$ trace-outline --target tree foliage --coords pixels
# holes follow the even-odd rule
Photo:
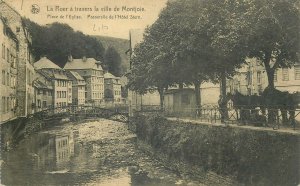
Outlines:
[[[143,93],[156,87],[157,88],[162,85],[165,87],[175,84],[194,84],[196,89],[196,98],[198,104],[200,94],[197,95],[200,84],[205,81],[211,81],[222,80],[222,92],[226,93],[226,78],[232,76],[245,61],[246,57],[254,57],[261,61],[267,72],[269,82],[269,86],[274,87],[274,82],[273,78],[275,69],[281,67],[288,67],[298,61],[300,42],[299,32],[300,28],[299,7],[299,0],[212,0],[208,1],[202,0],[176,0],[174,1],[169,1],[166,8],[162,10],[157,21],[146,31],[144,40],[135,50],[133,60],[133,67],[130,82],[130,88]]]
[[[249,18],[247,19],[251,25],[250,31],[248,32],[249,36],[249,57],[257,57],[265,67],[268,77],[269,88],[274,88],[274,73],[277,68],[284,67],[289,67],[296,62],[300,62],[298,56],[300,49],[300,24],[299,1],[289,0],[252,0],[251,8],[249,11]]]
[[[98,60],[103,60],[104,48],[101,43],[94,38],[90,36],[85,35],[79,31],[75,32],[68,24],[55,23],[45,26],[41,26],[33,22],[28,19],[24,19],[24,22],[29,29],[32,36],[33,55],[38,59],[45,55],[51,60],[61,67],[65,65],[68,55],[71,55],[75,58],[82,58],[83,56],[90,57],[94,58]]]
[[[225,0],[218,1],[216,0],[210,1],[188,0],[178,0],[169,2],[166,7],[161,13],[158,19],[149,29],[146,33],[144,41],[135,51],[131,80],[131,88],[135,90],[146,90],[150,87],[156,87],[160,83],[169,86],[173,84],[194,84],[195,88],[197,107],[200,107],[200,84],[206,81],[216,81],[223,75],[229,76],[233,74],[235,70],[244,60],[246,51],[240,49],[244,48],[245,40],[239,40],[243,36],[244,24],[236,24],[234,28],[231,24],[239,22],[240,9],[240,5],[235,4],[235,6],[231,3]],[[228,17],[237,12],[235,18]]]
[[[121,64],[121,57],[120,55],[114,47],[111,46],[107,48],[104,55],[104,69],[108,71],[114,75],[119,77],[123,75]]]

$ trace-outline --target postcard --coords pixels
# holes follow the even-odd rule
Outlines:
[[[300,123],[300,31],[300,7],[298,1],[288,0],[263,1],[259,0],[153,0],[0,0],[0,41],[1,45],[0,66],[0,130],[1,134],[0,179],[2,185],[95,185],[99,186],[204,185],[299,185]]]

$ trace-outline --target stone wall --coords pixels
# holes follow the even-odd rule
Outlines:
[[[18,118],[5,123],[0,125],[1,139],[1,151],[4,151],[9,150],[19,143],[19,141],[28,136],[36,132],[39,132],[45,126],[45,122],[38,117],[30,117],[26,118]]]
[[[157,115],[148,116],[139,114],[130,119],[129,127],[137,133],[138,139],[150,145],[157,154],[164,154],[169,161],[177,160],[184,162],[192,167],[200,168],[206,172],[213,172],[219,175],[228,176],[235,180],[238,185],[299,185],[300,151],[300,134],[295,132],[285,132],[275,131],[267,129],[225,126],[221,125],[199,124],[177,120],[169,120]]]

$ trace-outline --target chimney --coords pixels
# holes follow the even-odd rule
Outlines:
[[[88,61],[87,60],[86,56],[83,56],[83,60],[82,58],[83,62],[84,62]]]
[[[73,61],[73,58],[71,54],[69,55],[68,56],[68,60],[69,62]]]

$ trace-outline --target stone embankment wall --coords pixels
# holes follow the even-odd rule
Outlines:
[[[63,123],[60,117],[59,119],[54,118],[50,120],[45,121],[41,116],[37,115],[34,116],[32,116],[25,118],[18,118],[14,120],[9,121],[5,123],[1,124],[0,128],[1,136],[1,148],[0,150],[5,150],[3,151],[9,150],[19,143],[19,141],[29,136],[34,133],[38,132],[45,128],[45,127]]]
[[[238,127],[206,124],[202,124],[179,120],[172,120],[156,115],[144,115],[140,114],[135,116],[130,119],[129,128],[136,132],[139,140],[146,144],[150,145],[156,155],[163,155],[165,160],[172,162],[183,162],[191,168],[190,171],[193,169],[200,169],[208,174],[212,172],[225,177],[229,177],[236,181],[232,184],[245,185],[298,185],[300,174],[300,134],[292,131],[290,132],[276,131],[257,128]],[[181,166],[177,166],[176,163],[170,163],[171,167],[179,170]]]

